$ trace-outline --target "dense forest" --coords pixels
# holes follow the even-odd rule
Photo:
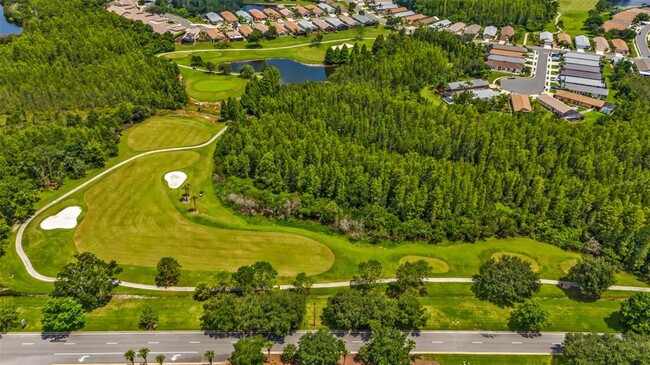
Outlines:
[[[152,32],[151,27],[140,22],[134,22],[105,11],[103,1],[68,0],[64,1],[34,0],[18,0],[24,10],[24,31],[22,35],[0,45],[0,113],[25,112],[52,112],[112,106],[124,101],[139,105],[163,108],[175,108],[186,101],[186,94],[178,78],[179,70],[171,61],[154,56],[158,52],[174,50],[172,35],[162,36]]]
[[[455,21],[462,21],[468,24],[477,23],[484,26],[493,25],[499,27],[508,25],[524,27],[529,30],[541,30],[555,17],[557,10],[557,2],[550,0],[447,0],[443,1],[433,0],[396,0],[399,4],[424,14],[446,18]]]
[[[583,250],[615,260],[640,275],[649,276],[650,231],[646,216],[650,203],[650,119],[649,80],[628,75],[617,83],[621,100],[617,113],[594,124],[569,124],[546,113],[513,115],[495,112],[480,112],[473,106],[436,106],[423,100],[417,91],[424,83],[440,83],[449,74],[459,75],[463,66],[450,66],[450,56],[435,41],[427,42],[429,30],[408,39],[395,35],[375,45],[365,60],[340,67],[328,83],[280,86],[278,82],[252,81],[241,101],[243,106],[256,117],[243,119],[242,113],[230,113],[237,119],[218,145],[215,154],[216,172],[221,178],[222,197],[245,212],[317,220],[356,237],[377,240],[419,240],[433,243],[445,240],[475,241],[489,237],[528,236],[568,249]]]
[[[127,20],[104,10],[105,1],[71,0],[53,2],[48,0],[5,0],[6,5],[19,10],[25,31],[21,36],[2,39],[0,46],[0,119],[2,123],[0,135],[0,256],[3,252],[12,225],[32,215],[40,189],[57,189],[67,179],[83,178],[87,170],[103,167],[107,158],[117,153],[117,144],[124,124],[141,121],[158,108],[174,108],[183,104],[187,98],[176,65],[155,56],[156,52],[173,49],[173,39],[153,33],[149,26]]]

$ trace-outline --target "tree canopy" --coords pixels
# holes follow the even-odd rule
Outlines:
[[[605,258],[597,258],[586,256],[581,259],[576,265],[571,268],[568,274],[570,280],[576,282],[579,286],[580,293],[584,296],[590,298],[599,298],[604,291],[615,283],[615,270],[613,265],[608,262]]]
[[[171,257],[164,257],[159,260],[157,267],[157,274],[155,278],[155,282],[157,286],[162,286],[167,287],[176,285],[181,275],[181,266],[175,258]]]
[[[67,265],[58,273],[51,296],[57,298],[71,298],[78,302],[86,311],[90,311],[108,304],[111,298],[111,291],[119,285],[115,276],[123,271],[114,260],[107,263],[99,259],[92,253],[86,252],[74,256],[75,261]]]
[[[626,332],[633,333],[650,334],[650,294],[645,292],[637,292],[630,297],[621,305],[620,314],[622,323]]]
[[[415,346],[415,341],[407,339],[407,335],[394,328],[374,325],[372,329],[372,335],[368,344],[361,347],[358,354],[358,357],[364,365],[376,365],[380,364],[401,365],[410,365],[413,359],[410,353]]]
[[[323,330],[306,333],[299,339],[298,356],[301,365],[337,365],[342,351],[345,347],[345,342],[333,336],[329,331]]]
[[[43,332],[68,332],[82,329],[85,325],[84,309],[81,304],[71,298],[54,298],[48,300],[42,309],[42,316],[41,321]]]
[[[516,256],[505,255],[498,259],[491,258],[480,267],[479,273],[474,276],[474,282],[472,285],[472,290],[479,299],[487,300],[495,303],[501,305],[509,306],[517,302],[522,302],[529,298],[541,288],[539,275],[533,271],[529,262],[524,261]]]
[[[534,332],[539,332],[545,329],[550,325],[549,314],[541,305],[537,300],[531,300],[519,305],[511,313],[510,319],[511,329],[516,330],[520,330]]]
[[[621,364],[647,364],[650,360],[650,337],[643,335],[630,335],[620,338],[613,334],[597,335],[599,334],[567,333],[563,345],[562,361],[568,365],[598,365]]]
[[[234,345],[234,350],[230,356],[229,360],[232,365],[262,365],[265,360],[265,355],[261,352],[266,340],[261,336],[257,335],[257,336],[243,338],[237,341]]]

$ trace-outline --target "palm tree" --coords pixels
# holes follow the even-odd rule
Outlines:
[[[163,363],[166,357],[162,354],[158,354],[156,357],[156,360],[159,365],[163,365]]]
[[[124,356],[126,360],[131,362],[132,365],[134,364],[134,360],[136,355],[135,351],[131,349],[128,349],[124,354]]]
[[[148,364],[147,359],[146,359],[150,351],[148,348],[144,347],[138,351],[138,357],[142,357],[144,359],[144,363],[147,364]]]
[[[191,187],[189,183],[187,183],[183,185],[184,194],[183,197],[184,201],[188,201],[189,199],[190,191],[190,187]]]
[[[212,362],[214,358],[215,354],[213,350],[207,350],[204,354],[204,356],[208,361],[210,365],[212,365]]]
[[[270,354],[272,348],[274,344],[274,342],[269,340],[265,342],[264,346],[266,347],[268,355],[267,360],[270,364],[271,361]]]

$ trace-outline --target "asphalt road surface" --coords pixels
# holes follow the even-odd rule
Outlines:
[[[165,363],[200,362],[205,351],[212,350],[216,353],[215,360],[224,361],[233,350],[233,343],[237,342],[237,337],[214,333],[194,332],[88,332],[86,333],[75,333],[63,338],[49,338],[39,333],[10,333],[0,337],[0,364],[5,365],[20,365],[79,364],[124,363],[123,353],[130,349],[137,351],[144,346],[151,350],[148,360],[153,363],[157,354],[163,354],[167,357]],[[432,331],[424,331],[410,336],[416,343],[415,353],[519,354],[549,354],[559,351],[565,333],[549,332],[535,337],[509,332]],[[337,335],[346,341],[348,350],[355,353],[367,340],[368,333],[354,334],[345,334],[341,333]],[[304,331],[299,331],[276,343],[271,351],[280,352],[286,343],[296,343]]]
[[[640,54],[639,57],[650,57],[650,49],[648,45],[648,35],[650,32],[650,25],[648,25],[641,29],[641,30],[637,36],[636,37],[636,41],[638,49]]]
[[[509,79],[507,78],[501,79],[501,88],[509,91],[515,93],[530,95],[540,94],[544,91],[548,56],[554,50],[535,48],[538,54],[537,66],[535,76],[531,78],[525,78],[517,77],[514,79]]]

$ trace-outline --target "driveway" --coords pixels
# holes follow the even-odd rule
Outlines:
[[[548,55],[553,52],[550,50],[539,48],[534,49],[538,54],[534,77],[530,78],[518,77],[514,79],[501,79],[501,88],[510,92],[528,95],[534,95],[539,94],[544,91],[546,79]]]
[[[648,44],[648,35],[650,32],[650,24],[642,28],[638,35],[636,37],[636,43],[639,50],[639,57],[645,58],[650,57],[650,50]]]

